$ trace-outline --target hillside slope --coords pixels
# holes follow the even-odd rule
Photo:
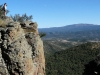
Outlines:
[[[54,52],[65,50],[69,48],[77,45],[83,43],[81,42],[72,42],[64,40],[43,40],[44,47],[44,51],[45,55],[48,55],[56,53]]]
[[[99,74],[100,71],[97,70],[100,70],[100,67],[98,69],[97,61],[100,61],[100,59],[97,59],[97,55],[99,55],[100,51],[100,43],[87,43],[77,46],[71,48],[64,51],[61,51],[57,52],[53,55],[47,57],[46,60],[46,74],[49,75],[95,75],[94,71],[95,73],[95,71],[99,73],[98,74],[99,75]],[[91,64],[92,62],[92,66]]]

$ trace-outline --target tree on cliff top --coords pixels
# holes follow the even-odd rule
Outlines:
[[[32,21],[33,17],[32,15],[28,16],[25,12],[25,15],[24,13],[21,17],[20,14],[15,14],[15,16],[11,16],[13,15],[9,16],[15,21],[19,22]]]

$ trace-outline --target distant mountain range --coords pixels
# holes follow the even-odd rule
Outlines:
[[[92,30],[96,30],[100,29],[100,25],[88,24],[74,24],[72,25],[67,25],[62,27],[58,27],[44,28],[39,28],[39,32],[47,32],[45,33],[50,32],[72,32],[83,31]]]
[[[41,28],[40,27],[39,32],[43,32],[46,33],[46,36],[43,38],[47,40],[49,39],[51,40],[52,39],[65,39],[69,41],[80,41],[81,39],[82,43],[84,41],[93,40],[100,41],[100,25],[88,24],[74,24],[72,25],[67,25],[62,27],[58,27],[46,28]]]

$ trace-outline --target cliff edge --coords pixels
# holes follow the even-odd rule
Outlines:
[[[0,75],[45,75],[45,60],[44,56],[43,43],[39,35],[37,27],[37,23],[28,21],[26,22],[21,23],[17,22],[15,22],[10,18],[9,17],[4,20],[5,21],[5,25],[0,25]]]

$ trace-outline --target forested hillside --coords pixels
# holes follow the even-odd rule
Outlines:
[[[87,43],[80,45],[70,48],[69,49],[57,52],[54,54],[50,56],[46,57],[46,75],[95,75],[95,70],[97,70],[97,62],[96,64],[97,55],[99,55],[100,51],[100,43]]]
[[[45,55],[48,55],[56,53],[55,52],[64,50],[72,47],[80,44],[84,42],[72,42],[64,40],[43,40],[44,48]]]

